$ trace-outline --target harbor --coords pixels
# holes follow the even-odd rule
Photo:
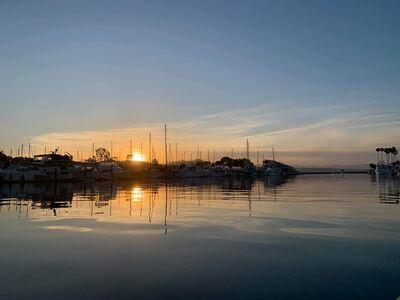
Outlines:
[[[29,142],[28,156],[8,156],[0,152],[0,182],[32,182],[106,180],[124,180],[150,178],[181,178],[224,177],[255,177],[276,176],[285,178],[289,176],[301,174],[294,167],[275,160],[275,151],[272,147],[272,159],[264,159],[259,164],[259,154],[257,150],[257,164],[253,163],[250,159],[249,141],[247,139],[245,157],[237,158],[224,156],[217,160],[214,152],[212,161],[208,150],[207,160],[202,159],[201,151],[197,147],[196,159],[187,161],[184,153],[182,160],[178,158],[177,144],[173,155],[170,142],[168,150],[167,133],[167,128],[165,124],[164,131],[165,161],[161,164],[155,156],[150,133],[148,148],[149,153],[147,162],[143,157],[143,143],[141,142],[140,152],[134,152],[132,146],[132,140],[125,160],[119,160],[112,155],[112,141],[110,150],[103,147],[95,149],[95,144],[92,145],[92,156],[85,160],[78,161],[68,152],[63,153],[57,148],[49,153],[40,154],[31,156],[31,146]],[[24,146],[22,143],[21,148],[22,155]]]
[[[378,159],[376,164],[372,163],[366,169],[353,170],[321,168],[302,168],[298,170],[294,167],[275,160],[274,148],[272,151],[272,159],[264,159],[261,164],[253,163],[248,157],[236,158],[225,156],[218,160],[211,161],[199,159],[188,161],[171,160],[165,164],[159,163],[157,159],[151,159],[151,161],[145,161],[141,159],[141,153],[136,156],[132,153],[127,154],[126,159],[122,161],[112,158],[108,150],[104,148],[93,150],[94,156],[84,161],[76,161],[70,153],[62,154],[56,149],[48,154],[41,154],[30,157],[14,157],[5,155],[4,151],[0,153],[0,182],[41,182],[58,181],[123,180],[153,178],[191,178],[240,177],[248,177],[261,178],[271,176],[286,178],[290,176],[310,174],[371,174],[379,176],[400,176],[400,164],[397,158],[397,149],[392,146],[392,153],[388,152],[384,161],[382,151],[377,149]],[[169,157],[167,150],[165,156]]]
[[[96,1],[0,0],[0,300],[289,300],[294,299],[317,300],[400,300],[400,140],[399,129],[400,59],[400,1],[224,1],[106,0]]]
[[[175,154],[172,150],[171,143],[167,141],[167,128],[165,124],[164,129],[164,163],[159,163],[152,145],[151,132],[149,136],[148,151],[148,160],[144,159],[142,141],[140,145],[140,152],[133,152],[132,139],[130,143],[130,148],[125,160],[119,160],[111,154],[113,145],[111,141],[111,151],[102,147],[95,149],[95,143],[92,144],[92,156],[84,160],[79,159],[79,151],[77,151],[77,160],[68,152],[63,153],[57,148],[49,153],[40,154],[31,156],[31,144],[29,143],[28,157],[23,155],[23,143],[21,147],[21,156],[13,157],[11,150],[9,156],[0,150],[0,182],[39,182],[84,181],[123,180],[157,178],[167,178],[171,179],[182,178],[248,177],[258,178],[271,177],[279,177],[286,178],[290,176],[309,174],[342,174],[347,173],[351,174],[366,173],[381,176],[400,176],[400,163],[397,157],[398,152],[396,147],[382,148],[376,148],[377,164],[371,163],[368,170],[318,169],[298,170],[294,167],[279,161],[275,158],[275,151],[272,146],[271,159],[262,159],[261,164],[259,158],[259,151],[256,152],[256,164],[250,160],[250,152],[249,141],[246,139],[246,147],[242,157],[238,158],[223,156],[218,160],[214,151],[212,160],[208,149],[207,154],[207,160],[202,159],[201,152],[197,146],[196,159],[186,160],[186,155],[178,152],[178,144],[175,145]]]

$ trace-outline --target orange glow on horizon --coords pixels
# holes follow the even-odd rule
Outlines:
[[[144,155],[136,152],[132,154],[131,159],[133,161],[145,161]]]

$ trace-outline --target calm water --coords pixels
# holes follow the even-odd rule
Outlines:
[[[285,182],[240,180],[191,180],[165,183],[149,182],[137,182],[42,185],[0,185],[0,299],[9,299],[219,299],[396,299],[400,294],[400,179],[378,180],[367,175],[307,175],[289,179]]]

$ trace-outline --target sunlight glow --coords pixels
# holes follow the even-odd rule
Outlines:
[[[141,201],[143,196],[142,189],[140,187],[136,187],[131,190],[131,201],[134,202],[139,202]]]
[[[144,156],[142,154],[135,152],[137,153],[133,153],[131,159],[133,161],[144,161]]]

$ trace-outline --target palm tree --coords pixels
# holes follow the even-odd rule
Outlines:
[[[391,148],[384,148],[384,151],[386,155],[386,159],[388,165],[389,163],[389,155],[391,152]]]
[[[396,161],[397,161],[397,157],[398,151],[396,147],[392,147],[393,153],[395,160]]]
[[[384,152],[384,148],[380,147],[382,148],[379,148],[379,150],[380,152]],[[382,153],[380,157],[380,160],[383,160],[383,153]]]
[[[391,156],[390,159],[391,157],[391,162],[397,161],[395,160],[397,159],[396,156],[398,153],[396,147],[395,148],[394,146],[390,148],[390,152]]]
[[[376,148],[377,156],[377,162],[379,162],[379,156],[380,148]]]

